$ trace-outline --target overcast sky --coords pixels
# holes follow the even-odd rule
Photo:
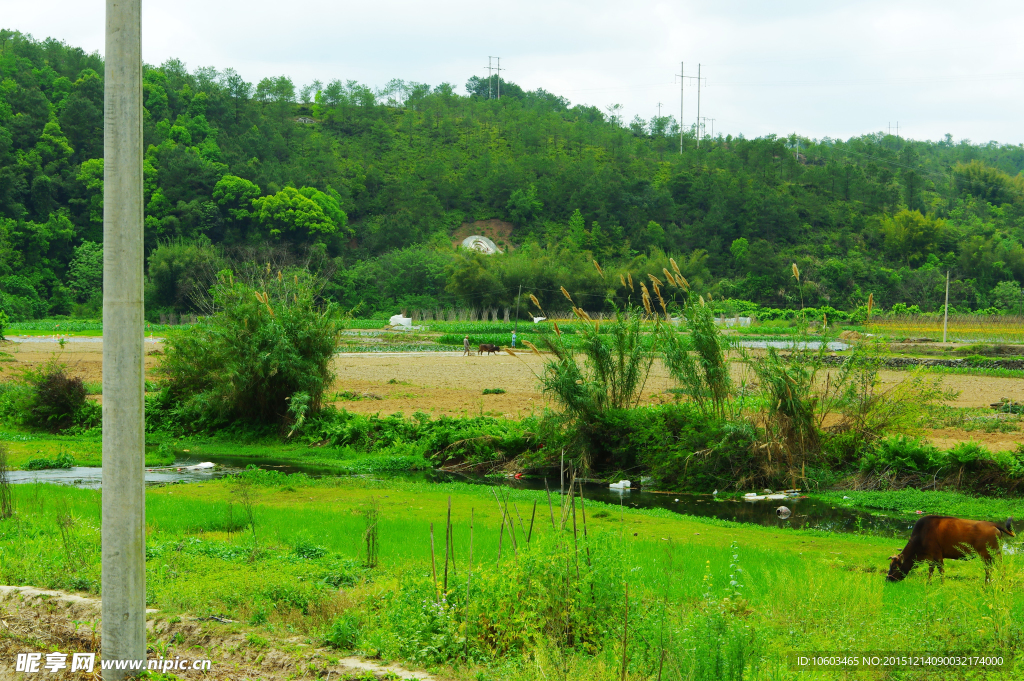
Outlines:
[[[500,56],[504,77],[527,89],[544,88],[577,103],[624,106],[625,120],[656,115],[661,101],[663,114],[680,115],[679,68],[683,60],[687,75],[696,75],[698,62],[707,81],[701,93],[701,116],[714,119],[714,131],[755,137],[771,133],[840,138],[899,127],[901,135],[919,139],[953,138],[1020,144],[1024,139],[1024,3],[1019,0],[871,0],[823,2],[819,0],[620,1],[540,0],[493,2],[380,0],[348,3],[324,0],[178,0],[174,3],[143,0],[143,58],[154,65],[174,56],[192,67],[234,68],[249,81],[285,74],[299,87],[313,80],[353,79],[378,88],[393,78],[436,84],[447,81],[462,91],[470,75],[485,75],[489,55]],[[0,0],[0,26],[103,52],[104,3],[96,0]],[[696,119],[697,85],[691,80],[685,91],[684,121],[689,125]]]

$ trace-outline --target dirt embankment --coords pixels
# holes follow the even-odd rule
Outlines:
[[[162,615],[159,610],[148,609],[149,660],[182,658],[189,660],[210,659],[211,669],[201,673],[203,679],[263,679],[276,681],[300,677],[333,678],[342,681],[368,678],[431,681],[434,677],[424,672],[412,671],[393,665],[381,665],[351,657],[338,659],[337,652],[306,643],[302,637],[275,639],[262,629],[254,638],[250,633],[251,627],[228,620],[198,619],[189,615],[175,616]],[[102,647],[101,600],[95,597],[19,586],[0,586],[0,681],[12,681],[26,678],[26,674],[14,671],[18,653],[42,653],[40,673],[49,679],[100,679],[99,659]],[[93,673],[71,672],[71,653],[96,653]],[[43,671],[47,652],[68,653],[66,669],[56,672]],[[186,678],[195,673],[190,670],[179,675]]]

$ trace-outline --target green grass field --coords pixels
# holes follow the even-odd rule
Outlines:
[[[570,510],[564,529],[555,529],[561,515],[556,495],[550,508],[544,492],[512,491],[508,506],[518,544],[513,550],[503,512],[490,488],[467,485],[311,479],[258,473],[252,483],[220,481],[147,490],[147,604],[160,609],[159,619],[214,615],[237,621],[220,628],[272,646],[284,639],[333,644],[338,650],[421,665],[454,679],[621,679],[626,584],[629,589],[629,626],[625,636],[626,679],[669,679],[775,679],[808,677],[788,670],[789,651],[1021,652],[1024,595],[1019,554],[1007,555],[986,587],[979,562],[947,563],[947,579],[928,583],[922,569],[900,584],[885,583],[886,557],[902,548],[901,540],[774,529],[587,502],[585,537],[582,507],[577,500],[575,534]],[[0,522],[0,582],[96,591],[99,577],[99,492],[39,485],[15,487],[16,518]],[[379,566],[366,567],[366,511],[375,503],[379,509]],[[454,562],[448,561],[448,589],[444,594],[445,526],[450,497]],[[847,678],[937,678],[928,673],[903,670],[894,674],[860,673]],[[154,637],[150,644],[173,654],[186,648],[187,641]],[[61,534],[59,519],[71,517],[72,531]],[[988,678],[973,672],[938,678]]]

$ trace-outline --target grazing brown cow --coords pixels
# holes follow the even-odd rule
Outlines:
[[[493,344],[485,343],[479,346],[478,355],[482,355],[485,351],[489,354],[498,352],[500,349],[497,345]]]
[[[927,515],[916,522],[907,545],[900,553],[890,557],[891,562],[886,581],[902,581],[917,563],[923,561],[929,561],[929,581],[936,565],[944,578],[943,560],[964,558],[976,553],[985,563],[986,582],[989,581],[992,561],[1000,555],[999,540],[1002,535],[1015,536],[1012,530],[1012,518],[1008,518],[1003,525],[994,522],[968,520],[945,516]]]

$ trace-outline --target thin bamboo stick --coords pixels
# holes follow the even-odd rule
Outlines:
[[[451,511],[451,495],[448,498],[448,504],[445,536],[446,540],[444,573],[443,580],[443,592],[447,598],[448,589],[447,587],[448,581],[448,571],[450,552],[450,545]]]
[[[545,476],[545,487],[547,495],[547,500],[549,505],[549,509],[552,529],[554,530],[556,528],[553,514],[553,507],[550,495],[550,490],[548,486],[547,478]]]
[[[435,590],[435,597],[439,602],[439,595],[437,581],[436,564],[434,538],[433,522],[430,525],[430,540],[432,564],[432,573],[433,583]]]
[[[528,535],[527,536],[527,542],[529,545],[532,535],[536,513],[537,503],[536,499],[533,504],[533,509],[531,517],[531,522]],[[585,515],[584,520],[585,522]]]
[[[625,599],[624,622],[624,626],[622,644],[622,663],[620,680],[625,681],[627,668],[627,653],[628,631],[629,597],[628,582],[625,585]]]

